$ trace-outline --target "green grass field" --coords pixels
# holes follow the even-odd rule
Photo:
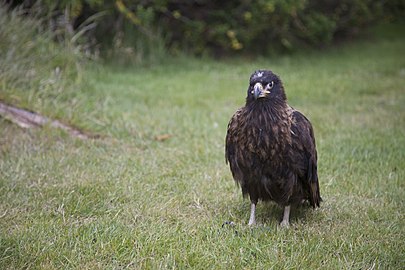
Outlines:
[[[94,140],[79,140],[53,128],[23,130],[0,118],[0,269],[284,269],[405,269],[405,37],[402,27],[379,29],[379,36],[318,52],[252,60],[242,59],[220,61],[180,59],[161,66],[146,68],[119,69],[111,66],[89,68],[82,77],[87,79],[86,86],[65,98],[32,100],[33,109],[44,103],[43,113],[59,107],[57,116],[101,137]],[[225,163],[224,145],[227,123],[236,109],[243,105],[250,73],[259,68],[270,68],[282,78],[290,104],[308,116],[314,125],[319,158],[319,177],[323,202],[317,211],[307,208],[293,209],[289,229],[278,227],[283,209],[272,203],[259,203],[257,210],[258,226],[248,227],[249,201],[243,199]],[[226,221],[233,221],[235,226],[221,226]]]

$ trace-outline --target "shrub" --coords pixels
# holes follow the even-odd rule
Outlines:
[[[171,45],[180,43],[187,47],[193,47],[196,53],[208,48],[224,51],[244,51],[261,53],[276,49],[293,49],[303,45],[307,45],[317,47],[327,45],[337,36],[347,35],[356,29],[365,27],[381,17],[382,9],[382,2],[367,0],[345,1],[329,1],[273,0],[245,1],[204,1],[204,5],[191,1],[168,1],[168,10],[160,16],[159,23],[165,26],[168,33],[172,28],[177,30],[170,38]]]
[[[400,17],[404,14],[402,1],[345,0],[341,1],[337,0],[318,1],[312,0],[258,0],[214,1],[210,0],[188,1],[179,0],[141,1],[119,1],[91,0],[57,1],[44,0],[41,4],[46,10],[54,10],[53,21],[63,18],[68,20],[72,29],[78,28],[87,19],[102,11],[104,15],[91,32],[87,30],[86,35],[90,40],[97,40],[105,53],[113,59],[123,57],[125,61],[148,61],[163,58],[168,50],[173,53],[186,51],[194,54],[243,52],[258,54],[282,50],[293,50],[303,46],[318,48],[329,44],[336,38],[352,36],[364,28],[381,19],[390,19]]]

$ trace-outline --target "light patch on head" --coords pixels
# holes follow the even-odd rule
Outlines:
[[[257,72],[254,76],[254,78],[259,78],[263,76],[264,72]]]

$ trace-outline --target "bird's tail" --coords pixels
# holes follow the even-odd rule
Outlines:
[[[312,207],[315,208],[320,206],[320,201],[322,201],[322,200],[320,196],[319,184],[318,180],[317,167],[316,161],[312,159],[310,159],[308,166],[308,176],[309,188],[310,196],[309,200]]]

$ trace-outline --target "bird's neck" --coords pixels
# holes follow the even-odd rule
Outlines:
[[[251,104],[245,109],[246,116],[240,118],[244,119],[243,124],[243,131],[246,137],[246,144],[249,150],[257,154],[261,159],[268,159],[269,152],[272,156],[277,154],[284,153],[287,146],[291,141],[290,126],[291,128],[291,108],[284,102],[274,103],[264,102],[262,103]]]
[[[285,101],[281,100],[268,100],[264,101],[258,100],[246,105],[246,108],[250,117],[258,119],[265,119],[268,121],[275,122],[284,121],[287,116],[286,112],[289,107]]]

